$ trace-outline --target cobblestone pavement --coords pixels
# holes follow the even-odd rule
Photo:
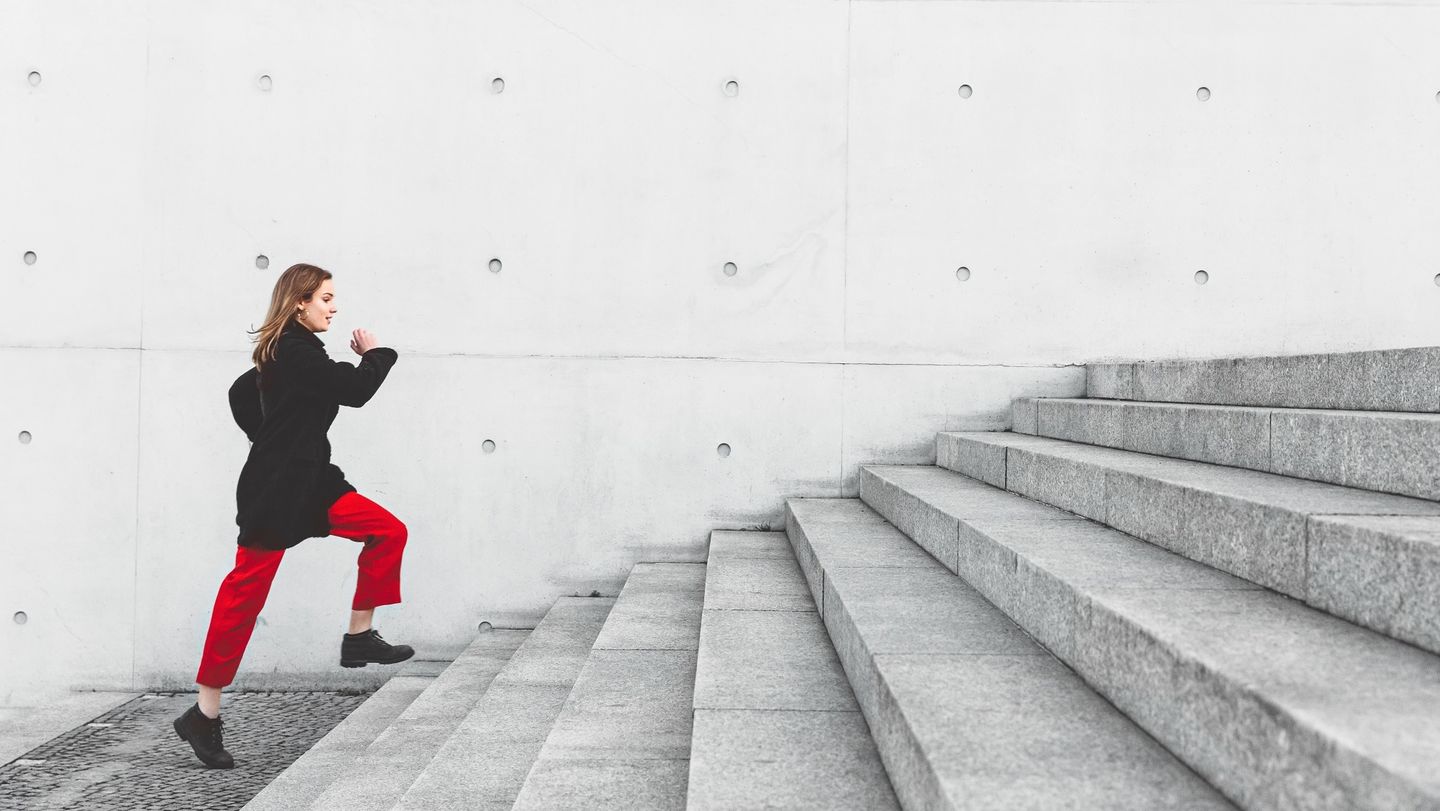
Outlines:
[[[197,700],[195,693],[156,693],[137,698],[34,749],[9,764],[0,765],[0,811],[67,809],[161,809],[238,809],[365,700],[371,692],[352,690],[317,692],[227,692],[222,696],[221,717],[225,719],[224,744],[236,761],[234,769],[210,769],[199,761],[188,743],[178,738],[171,721]]]

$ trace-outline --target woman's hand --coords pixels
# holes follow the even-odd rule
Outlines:
[[[358,355],[363,355],[366,351],[379,345],[376,339],[369,331],[362,328],[356,328],[352,334],[352,338],[350,345],[353,351]]]

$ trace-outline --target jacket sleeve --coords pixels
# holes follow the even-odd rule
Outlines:
[[[363,354],[357,365],[342,361],[334,361],[320,348],[301,341],[289,341],[284,349],[288,354],[286,362],[295,385],[330,402],[353,407],[363,406],[376,393],[398,356],[394,349],[387,347],[374,347]]]
[[[231,411],[235,421],[251,442],[255,441],[255,436],[263,420],[259,393],[256,383],[258,370],[253,366],[235,380],[228,392]]]

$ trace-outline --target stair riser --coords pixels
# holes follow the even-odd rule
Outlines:
[[[1015,432],[1189,460],[1232,466],[1388,493],[1440,501],[1440,418],[1429,414],[1302,411],[1035,398],[1028,398],[1012,403],[1012,420]]]
[[[1087,397],[1104,398],[1285,407],[1434,412],[1440,411],[1440,398],[1431,382],[1440,377],[1440,347],[1422,347],[1400,349],[1312,355],[1116,364],[1091,364],[1087,366]]]
[[[1404,544],[1371,526],[1367,516],[1325,516],[1322,527],[1308,514],[1060,457],[943,434],[936,440],[940,466],[1102,523],[1176,553],[1295,598],[1340,617],[1436,652],[1440,652],[1440,602],[1430,597],[1440,578],[1440,558],[1434,545]],[[1312,526],[1324,531],[1312,539]],[[1003,480],[993,473],[1004,468]]]
[[[1429,808],[1436,800],[1272,702],[1250,685],[1232,678],[1131,616],[1123,593],[1083,593],[963,519],[950,515],[958,549],[954,571],[1163,744],[1244,808]],[[900,488],[865,487],[863,478],[878,478],[863,467],[861,498],[885,496],[867,504],[893,522],[906,513],[939,512],[921,525],[926,533],[945,534],[943,513]],[[1267,594],[1247,583],[1216,573],[1212,581],[1191,583],[1190,588],[1227,589],[1266,598]],[[913,538],[918,544],[941,544],[945,540]]]

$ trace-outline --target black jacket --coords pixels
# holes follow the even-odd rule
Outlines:
[[[327,432],[342,405],[361,407],[376,393],[398,356],[390,347],[375,347],[362,354],[358,366],[330,359],[319,336],[293,320],[281,332],[274,359],[266,363],[263,377],[253,366],[235,380],[228,392],[233,419],[253,442],[236,487],[238,545],[271,549],[287,549],[310,537],[331,535],[327,514],[329,508],[343,493],[355,491],[340,468],[330,463],[331,450]]]

